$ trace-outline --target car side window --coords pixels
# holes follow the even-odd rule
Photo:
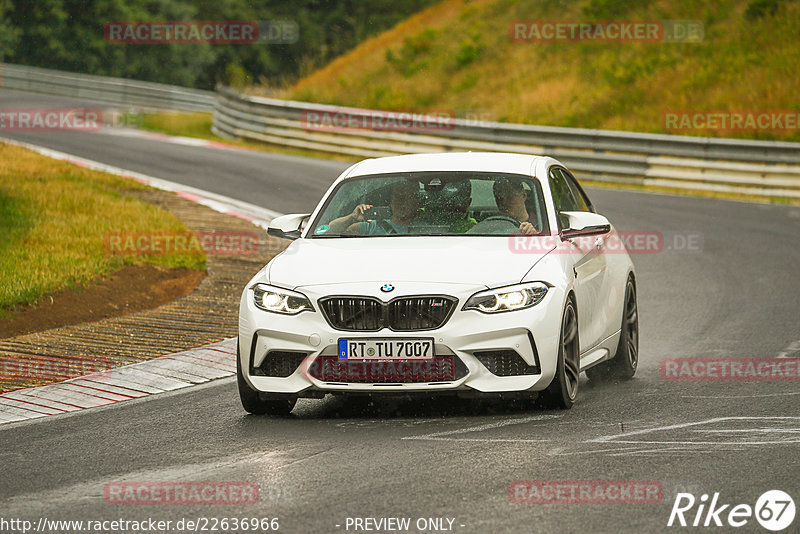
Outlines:
[[[595,212],[591,202],[572,174],[568,171],[564,169],[558,169],[563,176],[574,195],[579,205],[584,206],[580,211],[586,211]]]
[[[585,203],[580,203],[571,189],[560,169],[556,168],[551,168],[549,175],[549,182],[555,209],[557,214],[559,230],[568,227],[567,217],[560,214],[561,212],[568,211],[590,211]]]

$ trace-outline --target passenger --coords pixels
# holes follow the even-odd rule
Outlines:
[[[448,226],[448,233],[464,233],[477,224],[476,220],[469,216],[469,208],[471,204],[471,183],[469,179],[459,181],[449,182],[444,185],[441,191],[435,193],[431,200],[425,208],[427,221],[435,225]]]
[[[405,234],[409,233],[409,226],[419,212],[420,198],[418,182],[404,180],[392,186],[391,201],[391,215],[390,219],[366,220],[364,214],[374,206],[367,204],[360,204],[354,208],[353,212],[345,216],[335,219],[329,223],[331,232],[355,235],[374,235]]]
[[[473,227],[468,233],[485,234],[506,234],[510,224],[514,224],[522,235],[532,235],[540,232],[530,220],[526,205],[527,193],[521,181],[502,178],[495,181],[493,185],[493,192],[499,212],[498,216],[490,216]]]

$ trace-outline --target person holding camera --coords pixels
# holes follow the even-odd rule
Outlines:
[[[391,208],[391,217],[387,219],[381,219],[367,220],[364,214],[374,206],[367,204],[358,204],[350,214],[333,220],[329,224],[331,232],[355,235],[374,235],[407,234],[411,223],[419,212],[420,204],[419,185],[414,182],[404,181],[393,185],[390,204]]]

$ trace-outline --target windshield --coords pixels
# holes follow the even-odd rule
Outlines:
[[[344,180],[328,198],[323,208],[311,227],[310,236],[314,238],[365,236],[412,236],[426,235],[449,236],[507,236],[520,232],[520,227],[531,228],[538,234],[549,233],[549,227],[539,181],[521,175],[498,173],[444,172],[417,172],[373,175]]]

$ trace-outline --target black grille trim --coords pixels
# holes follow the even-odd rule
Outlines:
[[[528,365],[522,357],[515,350],[498,350],[496,351],[480,351],[472,353],[488,371],[494,375],[506,377],[511,376],[532,375],[541,374],[537,365]]]
[[[415,361],[403,360],[342,360],[335,356],[317,356],[308,368],[308,373],[311,377],[324,382],[341,384],[360,383],[398,384],[403,383],[425,383],[434,384],[449,383],[460,380],[469,374],[469,370],[461,359],[454,355],[439,355],[430,360],[419,360]],[[412,369],[426,366],[430,370],[447,371],[452,372],[452,377],[433,379],[429,376],[420,376],[425,373],[414,373]],[[388,367],[392,368],[405,369],[405,373],[395,373],[391,376],[381,375],[381,371]],[[450,374],[445,371],[441,374]]]
[[[431,330],[439,328],[445,324],[455,310],[458,300],[454,297],[443,295],[413,295],[397,297],[385,303],[376,297],[354,296],[330,296],[319,300],[319,305],[328,324],[336,330],[359,332],[375,332],[385,328],[398,332],[407,332]]]
[[[251,375],[255,376],[278,377],[285,378],[290,376],[295,372],[307,355],[307,353],[290,351],[281,351],[273,350],[268,353],[260,366],[251,368]]]

